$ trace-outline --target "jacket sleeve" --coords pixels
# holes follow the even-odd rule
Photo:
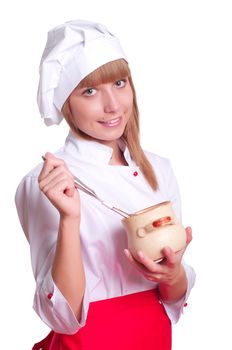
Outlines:
[[[19,219],[24,232],[30,245],[32,267],[34,276],[36,281],[36,288],[34,298],[34,303],[33,307],[41,319],[52,329],[57,333],[72,334],[76,333],[85,323],[88,309],[88,293],[86,289],[83,302],[81,322],[78,322],[69,304],[55,284],[52,277],[51,270],[54,257],[57,237],[59,224],[59,214],[46,197],[39,189],[37,176],[27,176],[22,181],[18,187],[15,198]]]
[[[163,303],[163,304],[168,315],[172,322],[175,323],[178,321],[183,311],[183,309],[187,304],[186,302],[195,283],[195,270],[184,261],[181,262],[185,270],[187,278],[188,283],[187,290],[185,294],[181,299],[174,303]],[[174,211],[178,219],[181,221],[181,202],[178,184],[176,178],[169,160],[166,160],[166,165],[167,166],[163,167],[164,171],[162,175],[162,178],[164,182],[166,189],[167,196],[172,203]]]
[[[182,264],[183,264],[186,274],[188,282],[187,290],[185,294],[181,299],[174,303],[163,303],[165,309],[170,319],[173,323],[177,323],[180,317],[183,312],[184,307],[187,305],[187,300],[189,296],[191,290],[194,285],[195,281],[195,273],[192,267],[183,262]]]

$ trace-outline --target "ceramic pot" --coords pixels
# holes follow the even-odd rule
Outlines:
[[[181,250],[186,244],[186,234],[185,229],[181,223],[180,223],[175,215],[170,201],[166,201],[137,212],[122,220],[124,226],[127,234],[128,244],[128,248],[133,256],[136,258],[136,252],[141,251],[143,252],[154,261],[159,260],[163,258],[162,249],[167,246],[171,248],[175,252]]]

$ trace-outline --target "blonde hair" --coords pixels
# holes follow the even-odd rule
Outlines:
[[[122,59],[120,59],[108,63],[100,67],[86,77],[79,83],[78,87],[88,87],[95,86],[99,84],[106,83],[128,77],[133,93],[133,104],[132,113],[127,124],[122,137],[125,143],[129,150],[130,154],[132,158],[139,167],[147,181],[153,190],[157,190],[158,186],[155,174],[153,169],[144,152],[141,147],[140,143],[139,134],[139,114],[135,90],[130,71],[129,67],[126,61]],[[73,121],[69,105],[69,99],[67,99],[63,106],[62,111],[63,114],[72,131],[78,135],[80,132],[74,124]],[[84,137],[86,136],[81,132],[81,136]]]

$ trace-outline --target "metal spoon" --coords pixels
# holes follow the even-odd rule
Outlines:
[[[113,205],[106,202],[99,197],[93,190],[83,183],[80,179],[75,176],[74,177],[74,183],[76,188],[79,189],[95,198],[103,205],[109,209],[117,213],[125,218],[127,218],[132,215],[120,209],[113,206]],[[45,162],[46,159],[43,155],[42,158]]]
[[[98,200],[101,204],[122,216],[125,218],[127,218],[131,215],[130,214],[118,208],[113,206],[112,204],[108,203],[103,200],[91,189],[86,185],[78,178],[75,175],[74,178],[75,187],[92,196]]]

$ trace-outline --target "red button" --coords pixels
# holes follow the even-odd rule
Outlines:
[[[138,174],[138,172],[136,171],[132,174],[135,176],[139,175]]]
[[[185,307],[189,304],[185,303],[184,306]]]
[[[53,294],[51,293],[50,292],[47,296],[48,299],[50,300],[52,298]]]

